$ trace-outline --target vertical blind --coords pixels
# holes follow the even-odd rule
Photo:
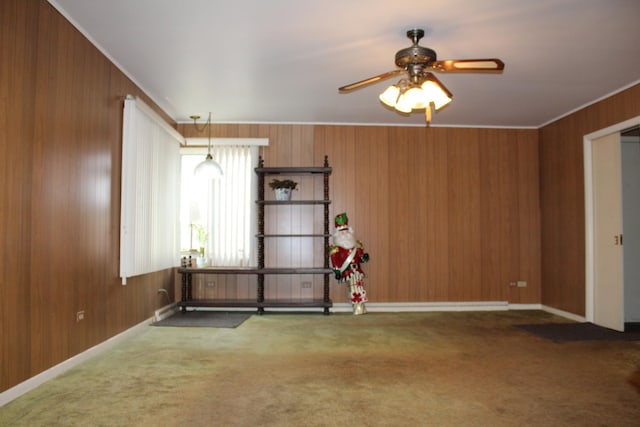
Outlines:
[[[180,193],[180,145],[184,140],[180,134],[172,128],[149,107],[139,99],[128,96],[125,101],[123,121],[120,251],[120,275],[124,285],[128,277],[154,272],[179,265],[179,225],[178,221]]]
[[[253,264],[252,259],[256,259],[255,255],[252,250],[255,233],[255,216],[254,201],[256,197],[257,179],[253,169],[257,164],[257,158],[258,146],[214,146],[212,150],[214,158],[218,160],[225,174],[224,181],[213,181],[210,201],[213,214],[211,225],[212,240],[210,246],[213,264],[224,266],[245,266]]]

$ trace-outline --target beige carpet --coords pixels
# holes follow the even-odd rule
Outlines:
[[[555,316],[539,311],[509,312],[389,313],[370,313],[361,317],[348,314],[273,314],[253,316],[236,329],[153,327],[0,408],[0,426],[433,426],[640,426],[640,391],[634,386],[640,367],[640,341],[553,343],[511,326],[517,324],[564,321]]]

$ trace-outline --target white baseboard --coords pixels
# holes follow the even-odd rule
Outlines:
[[[176,302],[174,302],[155,311],[154,322],[157,322],[169,317],[178,311],[179,309]]]
[[[561,310],[551,307],[543,305],[541,305],[541,309],[550,313],[578,322],[585,322],[587,321],[585,317]]]
[[[445,311],[493,311],[516,310],[542,310],[572,320],[579,322],[586,322],[585,317],[540,304],[511,304],[505,301],[496,301],[492,302],[431,302],[409,303],[366,303],[367,312],[412,312]],[[335,303],[332,308],[332,312],[352,312],[351,303]]]
[[[0,407],[1,407],[24,394],[34,389],[40,385],[58,376],[72,368],[84,362],[94,356],[112,348],[116,344],[124,340],[141,332],[148,327],[153,319],[148,319],[103,342],[44,371],[5,391],[0,394]]]
[[[396,303],[381,303],[367,302],[366,307],[368,312],[414,312],[437,311],[485,311],[508,310],[509,306],[507,302],[498,301],[496,302],[418,302]],[[265,312],[318,312],[319,307],[266,307]],[[343,302],[341,303],[334,303],[330,310],[332,312],[352,312],[352,307],[351,303]],[[198,310],[242,310],[246,311],[248,308],[198,308]]]
[[[509,309],[512,310],[543,310],[543,306],[540,304],[509,304]]]
[[[383,303],[367,302],[366,307],[368,312],[416,312],[439,311],[489,311],[508,310],[509,308],[507,301],[479,301],[477,302],[417,302],[395,303]],[[334,305],[335,311],[352,311],[351,304],[347,303],[338,303]]]

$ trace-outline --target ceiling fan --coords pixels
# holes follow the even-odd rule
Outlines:
[[[453,96],[431,72],[458,73],[462,72],[483,73],[494,73],[501,72],[504,68],[504,62],[497,58],[482,59],[471,59],[437,60],[437,56],[434,50],[419,45],[420,39],[424,37],[424,29],[412,29],[407,31],[406,35],[413,42],[412,46],[399,50],[395,56],[395,64],[400,68],[340,87],[338,92],[345,93],[406,72],[406,77],[400,80],[397,85],[392,85],[380,95],[380,100],[387,105],[407,114],[416,109],[425,109],[427,124],[431,122],[431,105],[437,111],[449,103]]]

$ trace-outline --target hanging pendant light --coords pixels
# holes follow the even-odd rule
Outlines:
[[[194,174],[198,177],[204,179],[216,179],[223,176],[223,172],[220,166],[213,158],[211,154],[211,114],[210,112],[207,120],[208,138],[208,150],[207,155],[204,161],[198,164],[194,170]],[[200,118],[200,116],[191,116],[194,122],[194,125],[199,132],[205,129],[198,128],[196,120]]]

